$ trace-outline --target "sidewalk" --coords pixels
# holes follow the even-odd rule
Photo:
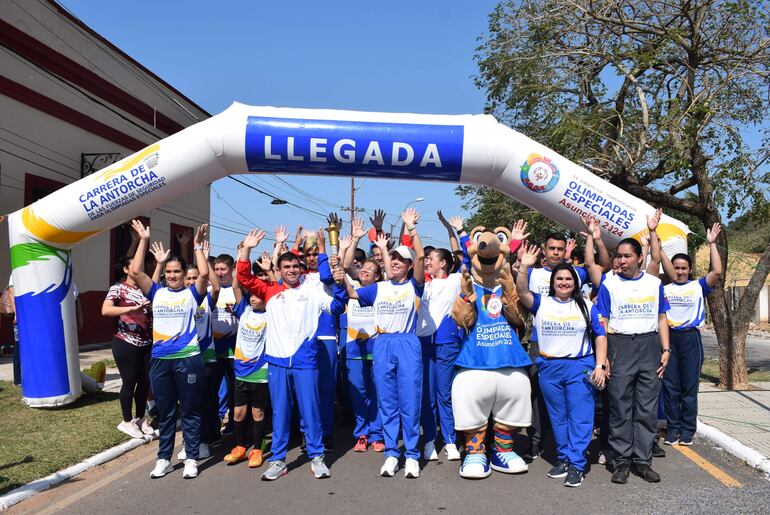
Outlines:
[[[724,391],[709,383],[701,382],[698,402],[699,420],[715,428],[738,441],[762,454],[766,457],[770,457],[770,382],[751,383],[755,390],[747,391]]]

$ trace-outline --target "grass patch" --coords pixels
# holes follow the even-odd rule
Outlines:
[[[101,392],[95,395],[85,395],[72,404],[65,407],[49,409],[28,408],[21,400],[21,390],[10,382],[0,381],[0,494],[79,462],[88,457],[127,440],[127,436],[115,429],[122,417],[117,393]]]
[[[700,375],[701,382],[709,382],[717,385],[719,382],[719,361],[711,358],[706,357]],[[748,369],[749,382],[766,382],[770,381],[770,371],[753,368]]]

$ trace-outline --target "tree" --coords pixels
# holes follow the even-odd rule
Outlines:
[[[766,130],[770,116],[770,48],[768,4],[763,0],[699,0],[674,2],[659,0],[520,0],[501,3],[489,16],[489,35],[476,52],[479,69],[477,85],[487,91],[487,110],[509,125],[655,206],[696,218],[705,227],[740,213],[767,214],[768,167],[770,148]],[[765,241],[765,250],[741,300],[733,307],[720,287],[708,300],[720,348],[720,383],[727,388],[746,388],[748,379],[744,356],[745,340],[751,315],[770,265],[770,243]],[[719,243],[724,264],[728,264],[727,236],[723,230]]]

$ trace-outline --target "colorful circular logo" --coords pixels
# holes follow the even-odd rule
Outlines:
[[[527,161],[521,165],[520,172],[520,176],[523,184],[530,190],[537,193],[544,193],[550,191],[555,187],[559,180],[560,175],[558,170],[551,160],[538,154],[533,153],[529,155]]]
[[[493,293],[487,301],[486,306],[489,316],[494,319],[499,317],[503,307],[501,298],[496,294]]]

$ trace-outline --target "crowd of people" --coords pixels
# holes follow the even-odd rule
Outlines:
[[[715,242],[721,228],[716,223],[708,232],[711,271],[696,280],[689,255],[665,256],[656,233],[661,211],[647,218],[648,233],[639,240],[627,237],[611,250],[605,245],[598,222],[586,218],[582,253],[564,233],[553,233],[541,242],[528,241],[526,220],[492,236],[506,246],[500,289],[482,285],[471,272],[470,241],[462,218],[438,216],[448,231],[448,249],[423,246],[417,228],[421,214],[409,208],[402,213],[402,234],[391,236],[382,231],[383,212],[377,212],[368,231],[360,219],[353,221],[351,233],[327,244],[325,231],[298,231],[290,249],[287,228],[276,227],[274,247],[253,259],[251,253],[266,237],[260,228],[247,233],[233,255],[210,256],[205,224],[194,233],[194,265],[150,241],[150,229],[137,220],[132,222],[138,241],[135,254],[116,264],[123,278],[109,289],[101,313],[118,319],[112,349],[123,381],[120,397],[123,419],[117,428],[134,438],[155,434],[147,414],[154,411],[160,450],[151,478],[169,474],[177,424],[182,424],[184,478],[196,478],[198,460],[210,457],[210,447],[234,432],[234,445],[224,459],[230,466],[247,461],[250,468],[266,467],[260,478],[273,481],[288,473],[286,458],[293,434],[299,435],[316,479],[332,475],[324,456],[334,450],[334,431],[340,427],[340,404],[348,407],[353,428],[351,449],[384,453],[380,475],[391,478],[403,465],[405,477],[416,478],[421,474],[420,459],[435,461],[442,446],[447,460],[458,462],[461,477],[482,478],[494,471],[519,473],[542,454],[545,440],[552,438],[556,458],[548,475],[573,487],[581,485],[592,461],[608,465],[613,483],[625,484],[632,472],[648,482],[660,482],[651,460],[666,453],[659,445],[658,418],[668,421],[664,445],[691,445],[695,431],[699,372],[704,360],[699,329],[705,320],[705,298],[720,281],[722,267]],[[484,390],[507,389],[526,392],[526,402],[490,400]],[[502,347],[482,328],[490,319],[510,326]],[[529,444],[520,457],[514,449],[514,435],[525,427]],[[587,448],[597,433],[601,452],[592,460]],[[461,310],[477,312],[472,322],[457,321]],[[149,276],[144,260],[149,252],[157,264]],[[501,370],[494,383],[477,370]]]

